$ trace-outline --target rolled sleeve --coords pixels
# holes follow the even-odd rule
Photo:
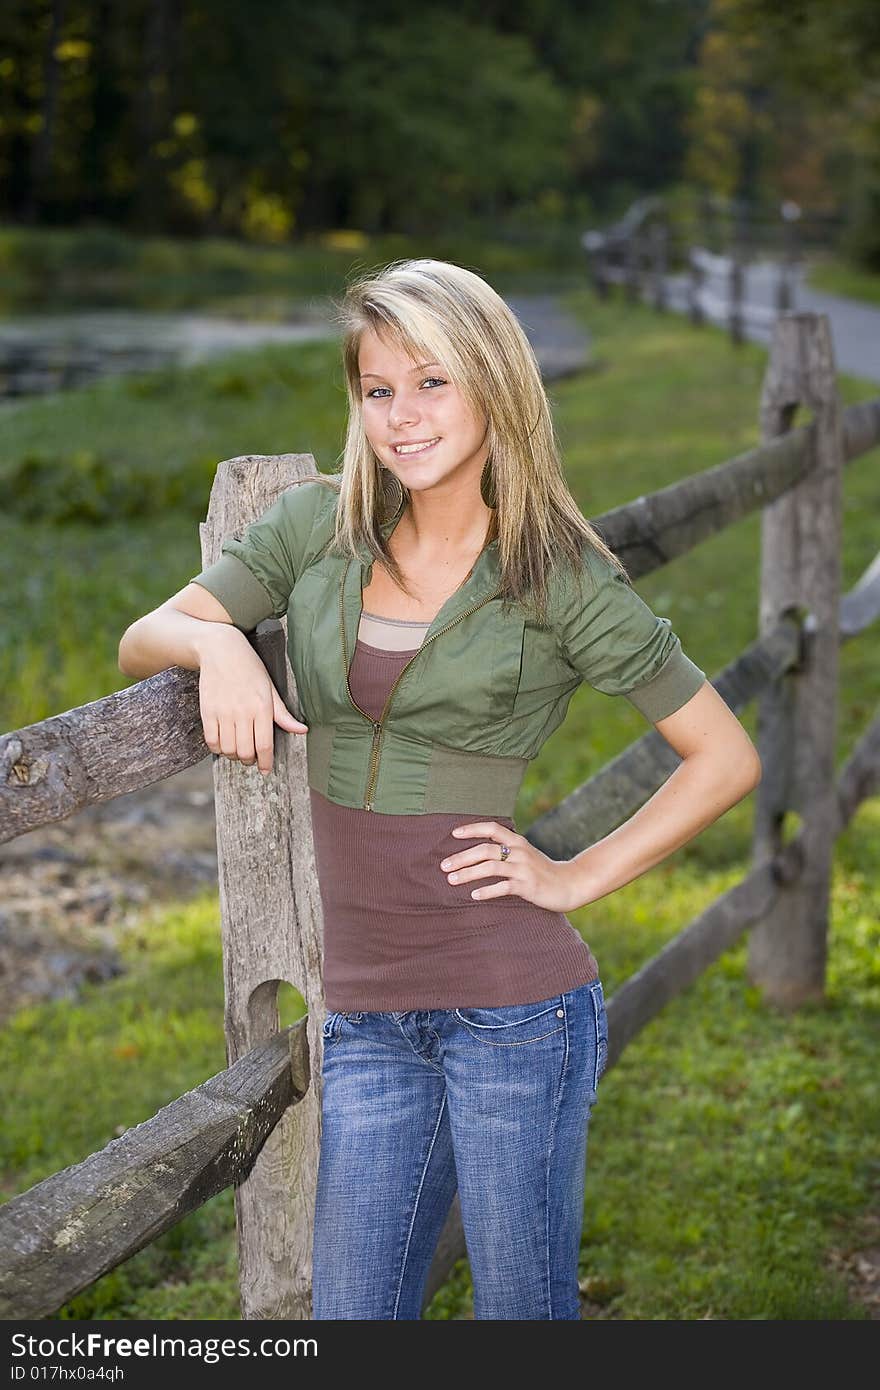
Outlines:
[[[677,638],[677,644],[656,676],[632,690],[623,692],[625,696],[650,722],[654,723],[670,715],[687,703],[699,691],[706,679],[706,674],[684,653]]]
[[[191,582],[199,584],[219,600],[231,617],[234,625],[244,631],[250,631],[267,617],[276,616],[274,598],[243,561],[231,552],[224,552],[216,562],[192,578]]]
[[[700,689],[707,676],[684,652],[668,617],[657,615],[632,587],[627,578],[591,547],[584,555],[583,583],[579,586],[572,578],[566,586],[558,624],[559,648],[573,671],[600,693],[624,696],[652,723],[674,713]]]

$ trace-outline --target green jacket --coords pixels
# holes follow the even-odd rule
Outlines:
[[[485,546],[468,578],[446,601],[426,631],[422,645],[393,683],[380,720],[373,720],[355,705],[347,682],[362,608],[362,590],[370,581],[373,557],[365,546],[358,559],[327,553],[339,498],[336,488],[310,479],[290,487],[240,535],[223,541],[220,558],[192,578],[221,601],[238,628],[248,632],[265,618],[287,616],[287,645],[307,734],[308,784],[336,803],[391,814],[446,812],[511,818],[526,767],[563,720],[572,695],[583,680],[605,694],[626,696],[652,723],[668,715],[694,695],[706,676],[684,653],[667,617],[658,617],[627,582],[585,543],[584,566],[590,571],[582,595],[574,578],[555,575],[550,587],[550,625],[540,626],[517,604],[501,605],[497,540]]]

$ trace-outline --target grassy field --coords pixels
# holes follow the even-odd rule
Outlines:
[[[849,265],[833,256],[811,258],[807,273],[807,282],[812,288],[847,297],[867,303],[880,304],[880,275]]]
[[[859,1246],[878,1203],[880,1104],[876,1083],[880,965],[880,798],[867,801],[837,845],[832,901],[827,1000],[787,1018],[766,1007],[746,980],[744,944],[731,951],[642,1033],[603,1081],[591,1133],[581,1271],[593,1315],[618,1319],[864,1319],[870,1310],[842,1280],[839,1258]],[[272,348],[152,379],[119,380],[18,408],[7,417],[7,453],[0,466],[12,504],[0,525],[0,582],[9,598],[0,654],[3,728],[14,728],[129,684],[116,668],[117,639],[131,620],[183,585],[200,567],[197,528],[216,461],[243,452],[310,451],[321,469],[333,469],[342,442],[344,397],[334,343]],[[221,961],[215,892],[172,910],[146,912],[121,940],[128,972],[72,1001],[21,1010],[0,1034],[0,1067],[15,1081],[0,1148],[4,1198],[81,1158],[225,1065]],[[754,444],[764,350],[621,301],[599,304],[586,289],[567,298],[595,338],[597,368],[550,389],[571,485],[587,516],[712,465]],[[657,868],[614,895],[571,915],[599,958],[606,996],[749,867],[751,798]],[[226,1191],[60,1310],[63,1318],[221,1318],[238,1316],[232,1195]],[[753,638],[756,627],[760,522],[755,515],[638,584],[649,603],[672,619],[686,650],[711,676]],[[520,831],[646,728],[632,707],[581,687],[566,720],[529,769],[517,809]],[[850,586],[875,555],[880,482],[876,451],[846,469],[843,584]],[[837,760],[843,759],[874,714],[880,694],[876,644],[869,635],[842,648]],[[46,511],[51,511],[78,451],[104,462],[81,467],[83,497],[63,524],[29,514],[28,456],[47,470]],[[431,1303],[430,1319],[466,1318],[472,1305],[465,1261]],[[115,480],[122,519],[94,523]],[[842,378],[845,402],[874,396],[877,387]]]
[[[500,291],[505,284],[549,284],[582,271],[583,255],[579,242],[580,228],[543,220],[537,225],[509,226],[507,238],[487,243],[478,225],[438,234],[429,243],[423,239],[416,253],[405,233],[371,237],[353,229],[333,230],[309,236],[294,246],[251,243],[229,237],[140,237],[101,223],[73,228],[34,228],[0,223],[0,312],[106,307],[245,313],[271,319],[284,312],[290,300],[320,299],[335,292],[354,264],[363,268],[414,254],[435,256],[481,267]]]

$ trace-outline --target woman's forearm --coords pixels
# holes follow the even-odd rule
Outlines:
[[[743,762],[742,756],[728,766],[709,753],[696,753],[687,757],[654,794],[633,816],[606,836],[567,861],[578,907],[600,899],[643,874],[688,842],[748,794],[760,782],[760,764],[758,760]]]
[[[136,620],[124,633],[119,643],[118,666],[123,673],[136,679],[144,679],[170,667],[177,666],[195,670],[201,669],[206,651],[213,651],[225,643],[233,649],[242,643],[249,646],[246,635],[229,623],[195,618],[174,608],[164,606]]]

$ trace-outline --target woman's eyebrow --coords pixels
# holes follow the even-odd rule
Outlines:
[[[410,374],[415,373],[413,372],[424,370],[429,367],[436,366],[440,366],[441,364],[434,362],[426,362],[428,363],[419,364],[411,369],[410,370]],[[360,373],[361,380],[367,377],[376,377],[379,379],[383,379],[380,374],[372,373]]]

